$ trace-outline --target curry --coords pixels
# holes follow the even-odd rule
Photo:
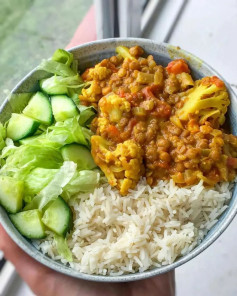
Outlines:
[[[130,48],[120,46],[116,48],[117,55],[103,60],[92,68],[87,69],[82,76],[88,85],[79,97],[82,104],[88,106],[93,105],[98,111],[98,116],[92,121],[91,128],[94,134],[91,139],[91,147],[94,160],[104,173],[111,185],[117,187],[122,195],[126,195],[129,189],[133,189],[141,177],[145,177],[149,185],[154,186],[158,180],[171,179],[180,186],[189,186],[198,183],[201,179],[206,186],[212,186],[219,182],[233,180],[236,174],[237,164],[237,137],[226,133],[222,127],[225,121],[225,115],[230,102],[228,93],[224,82],[217,77],[205,77],[197,81],[193,80],[189,67],[185,60],[181,59],[171,61],[166,68],[156,63],[152,55],[145,57],[143,49],[138,46]]]

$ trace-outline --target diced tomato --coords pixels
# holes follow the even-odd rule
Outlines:
[[[156,112],[158,116],[163,117],[169,117],[171,114],[171,106],[165,102],[163,102],[159,100],[157,100],[157,107],[155,112]]]
[[[219,88],[223,88],[224,86],[224,82],[216,76],[211,76],[213,77],[207,77],[203,78],[201,83],[203,84],[201,85],[207,85],[214,84]]]
[[[145,96],[146,99],[155,98],[155,96],[152,91],[152,86],[147,86],[149,87],[145,87],[142,91],[142,92]]]
[[[120,133],[117,127],[112,125],[109,125],[107,129],[108,137],[112,140],[116,142],[119,142],[120,140]]]
[[[237,168],[237,158],[229,157],[227,159],[227,166],[231,167],[235,169]]]
[[[189,69],[188,65],[185,60],[181,59],[176,59],[178,60],[174,60],[170,62],[166,68],[168,72],[168,73],[179,74],[184,72],[189,73],[190,73],[190,69]]]
[[[124,89],[119,89],[118,94],[120,97],[124,98],[125,96],[125,94]]]

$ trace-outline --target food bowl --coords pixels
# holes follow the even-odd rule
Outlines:
[[[79,70],[83,70],[94,65],[103,59],[111,56],[115,51],[115,46],[122,45],[130,47],[136,45],[141,46],[147,54],[152,54],[157,62],[162,65],[167,65],[171,59],[183,58],[188,61],[194,79],[198,79],[205,76],[211,76],[215,75],[221,78],[225,83],[228,89],[231,103],[228,113],[228,117],[232,133],[237,135],[237,98],[226,81],[213,69],[201,60],[187,52],[171,45],[163,43],[156,43],[151,40],[132,38],[122,39],[110,39],[92,42],[72,48],[69,51],[73,53],[75,59],[79,59]],[[16,244],[32,257],[41,263],[57,271],[67,275],[82,279],[101,282],[125,282],[129,281],[140,280],[168,272],[190,260],[199,254],[214,242],[228,226],[234,217],[237,211],[237,188],[236,184],[233,190],[233,195],[228,207],[208,233],[202,242],[198,245],[188,254],[178,259],[172,264],[138,273],[115,276],[90,275],[78,272],[58,261],[55,261],[42,253],[28,240],[21,235],[14,227],[4,209],[0,206],[0,222]],[[0,121],[4,122],[9,119],[12,112],[20,112],[30,98],[26,95],[24,99],[19,100],[17,94],[34,92],[38,90],[38,80],[48,77],[48,73],[42,70],[36,68],[23,78],[12,91],[10,95],[4,102],[0,109]]]

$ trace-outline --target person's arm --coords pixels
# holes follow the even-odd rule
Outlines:
[[[111,296],[115,295],[126,296],[141,296],[145,295],[154,296],[175,296],[175,288],[174,273],[172,272],[156,277],[140,281],[125,283],[115,283],[111,284],[107,283],[99,283],[76,279],[54,271],[39,263],[29,256],[14,243],[7,234],[0,224],[0,248],[4,253],[5,257],[15,265],[17,271],[22,278],[30,287],[37,296],[75,296],[103,296]]]

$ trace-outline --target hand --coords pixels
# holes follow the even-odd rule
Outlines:
[[[122,283],[101,283],[91,282],[70,277],[54,271],[39,263],[29,256],[14,243],[7,234],[0,224],[0,248],[4,253],[6,258],[14,264],[17,271],[22,278],[30,287],[37,296],[85,296],[112,296],[116,295],[123,296],[144,296],[142,295],[151,296],[175,296],[175,288],[174,273],[172,272],[148,279],[134,282]]]

